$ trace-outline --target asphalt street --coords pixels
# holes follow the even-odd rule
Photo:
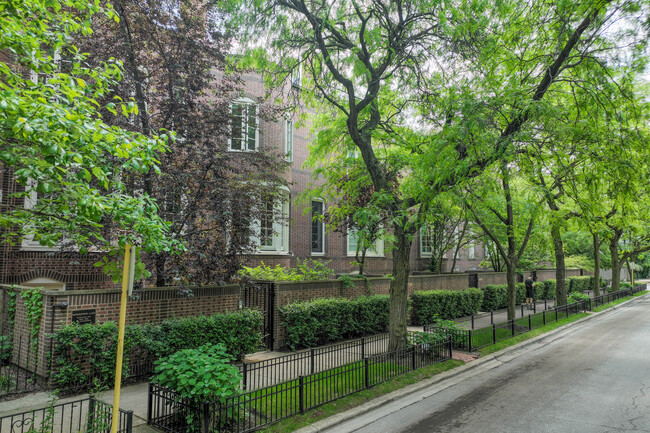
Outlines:
[[[650,297],[643,297],[602,316],[568,328],[564,331],[493,359],[454,377],[382,405],[371,411],[337,425],[326,432],[362,432],[367,433],[390,432],[428,433],[495,432],[650,432]]]

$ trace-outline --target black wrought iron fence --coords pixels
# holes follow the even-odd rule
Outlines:
[[[435,324],[425,325],[424,331],[430,333],[436,333],[442,335],[447,335],[453,343],[453,348],[459,350],[472,351],[521,334],[553,322],[560,320],[587,310],[589,305],[588,301],[583,300],[578,302],[558,307],[504,322],[475,330],[456,329],[439,326]]]
[[[597,297],[591,298],[590,310],[617,300],[646,290],[646,284],[642,284],[640,285],[636,285],[630,288],[623,289],[612,293],[607,293]]]
[[[244,363],[239,365],[243,378],[244,389],[252,390],[261,388],[296,378],[301,375],[307,375],[316,373],[362,359],[374,354],[387,352],[388,344],[388,334],[384,333],[353,340],[346,341],[322,347],[308,349],[272,359],[249,363]]]
[[[498,321],[498,314],[506,310],[498,309],[487,312],[472,314],[472,315],[454,319],[453,320],[463,326],[473,330],[477,327],[475,322],[484,322],[484,319],[489,318],[490,325],[494,324],[496,319]],[[535,313],[539,310],[548,310],[554,306],[554,300],[545,300],[534,301],[533,306],[533,313]],[[526,315],[524,310],[525,310],[524,304],[521,304],[519,308],[515,309],[515,313],[523,317]]]
[[[505,322],[478,329],[456,329],[439,326],[435,324],[425,325],[424,332],[446,335],[452,340],[454,349],[472,351],[518,335],[581,312],[589,311],[594,308],[646,290],[646,285],[636,285],[636,286],[574,303],[535,313]]]
[[[176,393],[153,384],[149,386],[148,423],[166,432],[172,433],[197,432],[207,433],[211,431],[228,432],[248,432],[373,386],[410,371],[450,359],[453,353],[450,340],[439,340],[425,344],[413,345],[394,352],[370,355],[359,360],[312,374],[301,375],[292,380],[244,393],[230,398],[223,404],[213,403],[193,404],[179,397]]]
[[[21,336],[15,339],[9,336],[2,336],[0,342],[0,398],[8,395],[25,393],[43,390],[39,383],[39,377],[35,372],[36,368],[35,361],[28,339]]]
[[[91,397],[74,401],[50,405],[46,407],[15,414],[0,417],[0,433],[102,433],[109,432],[111,427],[112,413],[112,406],[94,398]],[[123,433],[131,433],[133,424],[133,412],[119,409],[118,432]]]

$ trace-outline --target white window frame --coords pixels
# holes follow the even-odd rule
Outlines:
[[[289,162],[293,161],[294,144],[295,132],[294,124],[293,120],[289,118],[285,120],[284,125],[284,150],[285,160]]]
[[[301,88],[302,74],[302,63],[300,63],[291,73],[291,86],[294,88],[299,89]]]
[[[382,237],[378,236],[374,244],[374,248],[369,248],[366,252],[366,257],[384,257],[384,241]],[[351,239],[356,239],[356,229],[349,229],[346,238],[347,257],[356,257],[356,241],[354,244],[354,248],[351,248]]]
[[[432,255],[433,248],[431,244],[430,227],[427,225],[425,225],[420,228],[420,257],[426,258],[430,258]],[[428,251],[426,250],[428,246]]]
[[[42,245],[37,241],[34,240],[34,234],[28,234],[23,237],[21,243],[21,249],[27,251],[45,251],[50,252],[55,251],[59,251],[60,247],[51,247]],[[37,182],[30,178],[27,182],[26,188],[29,189],[29,194],[24,199],[24,207],[27,211],[35,207],[38,200],[38,194],[36,190]]]
[[[274,203],[273,215],[279,213],[283,216],[279,222],[275,217],[271,225],[272,229],[272,233],[270,236],[271,241],[262,246],[262,217],[252,220],[251,229],[252,233],[251,238],[256,247],[256,254],[289,254],[289,227],[290,205],[290,192],[287,190],[282,190],[282,199]]]
[[[325,225],[323,221],[318,220],[320,234],[322,242],[322,251],[314,251],[313,246],[314,225],[315,221],[314,220],[313,203],[322,203],[322,211],[321,216],[325,211],[325,204],[323,200],[316,199],[312,201],[311,221],[310,228],[310,250],[312,256],[324,256],[326,253]]]
[[[473,260],[476,259],[476,254],[475,247],[474,243],[471,243],[468,247],[468,258],[469,260]]]
[[[468,243],[467,250],[468,259],[471,260],[475,260],[476,258],[476,244],[474,240],[472,240],[472,241]],[[471,230],[469,231],[468,232],[468,236],[474,236],[473,232]]]
[[[232,137],[233,124],[231,123],[230,127],[229,150],[235,152],[254,152],[258,151],[260,147],[259,138],[259,104],[249,98],[238,98],[230,103],[230,112],[232,117],[231,122],[235,121],[234,115],[233,113],[234,107],[239,105],[245,107],[248,109],[252,107],[255,111],[254,120],[255,118],[254,133],[254,149],[249,149],[250,128],[249,124],[241,117],[241,126],[242,135],[238,138]],[[238,141],[240,142],[240,148],[233,148],[233,144]]]

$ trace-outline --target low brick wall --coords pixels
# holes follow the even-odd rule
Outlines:
[[[476,274],[478,282],[477,287],[482,288],[488,285],[501,284],[507,284],[507,273],[503,272],[482,272]]]
[[[415,291],[440,290],[463,290],[470,287],[468,274],[464,273],[458,273],[456,274],[442,274],[420,275],[414,275],[409,277],[409,296]]]
[[[556,279],[556,269],[544,269],[535,271],[536,281],[540,282],[545,281],[551,279]],[[583,275],[583,271],[580,269],[565,269],[565,276],[566,278]]]
[[[26,322],[23,302],[19,293],[16,298],[16,317],[13,332],[8,321],[7,303],[9,286],[0,286],[0,291],[2,318],[0,330],[2,335],[13,335],[16,349],[14,353],[13,362],[43,377],[48,377],[47,355],[51,350],[52,340],[49,336],[62,326],[73,322],[73,318],[81,316],[94,317],[95,323],[119,320],[120,300],[121,292],[117,290],[94,290],[56,291],[42,290],[44,309],[39,336],[38,357],[28,351],[29,328]],[[126,323],[131,324],[159,323],[166,318],[209,315],[238,309],[241,297],[239,285],[209,286],[185,287],[180,291],[178,287],[148,288],[137,292],[127,301]],[[24,288],[15,286],[14,290],[20,293]]]

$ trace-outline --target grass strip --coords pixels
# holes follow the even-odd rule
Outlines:
[[[293,431],[336,414],[353,408],[373,399],[410,385],[421,381],[464,364],[462,361],[454,360],[451,360],[428,366],[402,375],[394,378],[389,381],[375,386],[369,389],[358,392],[311,410],[304,415],[296,415],[284,420],[269,426],[261,431],[268,433]]]
[[[365,366],[363,360],[321,372],[303,377],[303,402],[306,408],[314,407],[328,401],[363,390],[366,386]],[[291,416],[300,410],[299,378],[247,394],[242,403],[243,407],[265,413],[271,408],[275,419],[286,416]],[[400,358],[401,363],[389,362],[380,362],[369,365],[367,378],[370,384],[380,383],[405,373],[411,369],[410,356]]]
[[[627,301],[636,297],[643,296],[649,293],[648,291],[642,291],[630,296],[613,301],[607,304],[602,305],[597,307],[593,309],[593,312],[599,312],[617,305]]]
[[[505,340],[500,341],[495,344],[490,345],[480,349],[479,350],[482,356],[485,356],[503,349],[517,344],[521,342],[553,330],[570,323],[585,317],[589,315],[589,313],[581,313],[571,316],[530,331]]]

